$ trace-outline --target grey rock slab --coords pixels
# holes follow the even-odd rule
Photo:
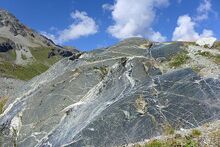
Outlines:
[[[88,146],[117,146],[137,142],[164,134],[167,125],[177,130],[184,128],[192,128],[197,127],[207,122],[218,120],[220,115],[219,101],[220,97],[220,79],[206,78],[201,77],[190,68],[185,68],[164,73],[156,66],[157,62],[155,59],[159,57],[163,57],[167,58],[181,51],[181,45],[175,44],[157,44],[148,49],[139,48],[138,44],[147,41],[134,38],[109,48],[86,53],[78,59],[73,61],[66,59],[61,60],[44,73],[34,78],[25,84],[20,89],[13,91],[17,94],[11,98],[7,108],[0,117],[1,134],[5,146],[10,146],[10,142],[7,142],[8,138],[15,141],[18,146],[71,146],[75,147]],[[11,133],[13,129],[15,132]]]
[[[183,50],[182,45],[183,47],[183,43],[179,42],[175,42],[177,43],[161,44],[159,44],[155,46],[153,46],[150,50],[150,52],[153,58],[157,59],[158,58],[163,58],[168,59],[182,50]]]

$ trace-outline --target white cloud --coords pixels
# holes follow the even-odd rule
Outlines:
[[[61,44],[68,41],[80,38],[80,37],[92,35],[98,32],[98,27],[96,23],[92,18],[88,16],[86,12],[74,11],[76,12],[71,13],[71,16],[74,21],[72,24],[65,29],[61,31],[57,31],[59,32],[55,35],[56,34],[52,34],[45,32],[43,32],[41,33],[50,39],[51,39],[55,42],[59,44]]]
[[[108,11],[113,10],[114,6],[110,4],[107,3],[102,5],[102,9],[105,11],[106,10],[110,10]]]
[[[213,37],[214,35],[213,31],[211,30],[204,29],[201,35],[201,37]]]
[[[177,25],[178,25],[175,29],[173,33],[173,37],[172,40],[177,41],[194,41],[202,37],[211,37],[213,36],[213,32],[210,30],[204,29],[202,33],[203,34],[198,34],[200,33],[196,32],[195,27],[196,23],[194,22],[193,21],[191,17],[187,15],[183,15],[178,18]]]
[[[109,27],[107,31],[113,36],[119,39],[124,39],[130,37],[138,36],[141,37],[146,37],[152,40],[157,41],[163,41],[166,39],[159,32],[155,32],[152,28],[152,25],[155,19],[156,13],[156,8],[165,7],[169,5],[169,0],[128,0],[116,0],[112,10],[112,18],[114,22],[114,24],[110,26]]]
[[[211,0],[203,0],[200,4],[198,8],[197,9],[197,16],[195,18],[196,21],[202,21],[208,19],[209,13],[211,10],[212,12],[212,7]]]
[[[188,15],[179,16],[178,20],[177,21],[177,26],[174,31],[172,40],[176,41],[194,41],[204,37],[213,37],[214,35],[213,30],[203,29],[202,33],[197,32],[195,28],[196,28],[196,26],[200,25],[201,21],[208,19],[209,13],[211,11],[213,11],[212,8],[211,0],[202,0],[197,9],[197,13],[196,17],[192,18]]]
[[[153,31],[150,38],[151,38],[151,40],[155,41],[162,42],[166,41],[167,38],[164,36],[162,36],[160,32],[155,32]]]

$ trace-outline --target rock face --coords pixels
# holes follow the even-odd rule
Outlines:
[[[24,82],[19,80],[4,78],[0,78],[0,97],[8,96],[14,92],[14,90],[20,87],[24,84]]]
[[[16,48],[15,43],[9,39],[1,38],[0,39],[0,52],[6,52],[15,48]]]
[[[203,47],[205,46],[209,46],[207,47],[212,48],[214,44],[217,39],[213,37],[208,37],[210,38],[202,38],[196,41],[196,44]]]
[[[7,11],[2,9],[0,9],[0,36],[7,38],[11,40],[17,44],[24,46],[34,47],[42,45],[45,46],[55,46],[55,44],[50,40],[43,36],[42,36],[33,30],[32,30],[24,25],[13,15]]]
[[[219,119],[220,113],[220,79],[206,78],[202,77],[190,68],[181,68],[164,72],[160,62],[156,59],[162,59],[164,63],[184,49],[183,44],[177,43],[148,45],[150,42],[144,39],[138,38],[131,38],[109,48],[96,50],[83,54],[76,60],[63,59],[50,68],[49,70],[25,84],[21,89],[15,91],[16,95],[11,96],[4,112],[0,117],[1,135],[1,142],[3,146],[12,146],[13,143],[17,146],[71,146],[75,147],[84,146],[118,146],[140,141],[163,134],[166,130],[165,126],[169,126],[177,130],[181,128],[187,129],[197,127],[205,123]]]

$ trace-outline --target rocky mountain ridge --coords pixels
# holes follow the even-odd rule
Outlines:
[[[40,45],[45,46],[55,46],[55,44],[50,40],[31,29],[22,24],[16,17],[7,11],[3,9],[0,9],[0,26],[1,36],[6,38],[10,39],[18,45],[18,48],[23,45],[26,46],[35,47]]]
[[[76,49],[71,49],[56,45],[53,41],[49,39],[35,31],[29,28],[23,24],[12,14],[4,9],[0,9],[0,77],[6,77],[23,80],[29,80],[35,76],[45,71],[52,65],[64,57],[74,57],[80,52]]]

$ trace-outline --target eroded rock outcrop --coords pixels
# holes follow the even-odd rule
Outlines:
[[[155,59],[160,58],[164,58],[164,62],[168,62],[174,56],[186,48],[184,45],[178,43],[146,45],[149,41],[137,38],[133,38],[108,48],[96,50],[84,54],[76,60],[63,59],[53,66],[46,72],[30,81],[20,89],[16,91],[16,95],[12,96],[5,111],[0,117],[2,144],[9,147],[13,142],[18,146],[118,146],[140,141],[163,134],[167,125],[177,130],[181,128],[187,129],[197,127],[205,123],[219,119],[220,111],[219,105],[220,91],[220,79],[206,78],[199,75],[190,67],[164,70],[162,64]]]

